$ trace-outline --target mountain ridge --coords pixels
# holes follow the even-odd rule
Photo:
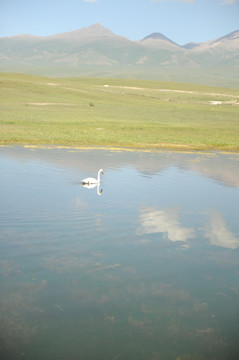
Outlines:
[[[109,29],[105,27],[99,23],[95,23],[89,26],[77,29],[72,31],[43,36],[36,35],[30,34],[20,34],[12,36],[8,36],[0,37],[0,39],[11,39],[22,38],[27,37],[25,38],[40,39],[59,38],[63,37],[68,38],[74,38],[75,36],[82,35],[86,37],[96,36],[97,37],[119,37],[124,38],[132,42],[141,42],[149,39],[153,39],[158,40],[158,39],[168,41],[180,47],[183,47],[189,44],[199,44],[211,42],[227,40],[232,39],[236,34],[236,38],[239,38],[239,30],[236,30],[221,37],[206,41],[202,42],[189,42],[184,45],[180,45],[163,34],[159,32],[154,32],[148,35],[141,39],[135,41],[128,38],[114,33]]]

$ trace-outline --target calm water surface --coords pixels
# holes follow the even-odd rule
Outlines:
[[[0,152],[0,285],[0,358],[5,360],[20,359],[48,360],[103,359],[122,360],[126,359],[169,360],[237,360],[239,356],[239,155],[215,153],[138,152],[48,148],[1,147]],[[86,189],[81,186],[81,179],[90,176],[96,177],[99,167],[104,169],[100,189]]]

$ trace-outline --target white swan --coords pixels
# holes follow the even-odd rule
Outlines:
[[[100,183],[100,175],[104,173],[103,170],[104,169],[100,169],[98,172],[98,177],[97,179],[89,177],[87,178],[82,180],[82,185],[88,185],[88,186],[92,185],[92,189],[95,185],[99,185]]]

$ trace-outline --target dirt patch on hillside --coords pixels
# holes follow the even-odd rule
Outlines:
[[[26,103],[26,105],[41,106],[76,106],[76,104],[66,103],[55,103],[39,102],[34,102],[32,103]]]

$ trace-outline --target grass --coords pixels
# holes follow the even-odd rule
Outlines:
[[[239,90],[217,88],[195,85],[153,81],[118,79],[80,78],[50,78],[26,75],[2,73],[0,77],[0,144],[48,144],[74,146],[113,146],[143,148],[199,149],[239,150]]]

